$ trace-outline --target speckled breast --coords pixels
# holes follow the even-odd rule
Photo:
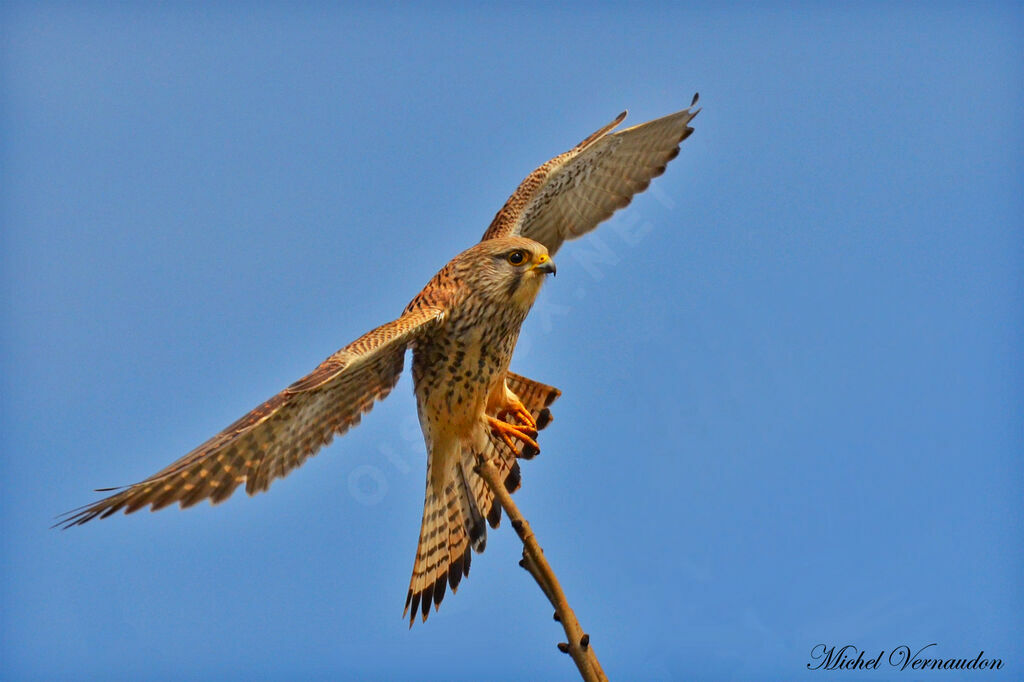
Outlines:
[[[507,370],[526,311],[510,306],[502,306],[479,300],[467,300],[428,337],[420,340],[414,345],[412,369],[421,421],[428,421],[432,427],[451,428],[465,436],[483,412],[488,395]]]

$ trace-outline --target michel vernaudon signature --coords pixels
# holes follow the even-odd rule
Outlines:
[[[834,645],[818,644],[811,650],[811,661],[806,665],[809,670],[877,670],[884,667],[899,670],[997,670],[1003,668],[1003,661],[998,658],[984,658],[984,651],[979,652],[975,658],[932,658],[937,652],[927,650],[938,645],[932,642],[914,651],[907,645],[897,646],[888,652],[881,650],[874,656],[850,644],[838,648]]]

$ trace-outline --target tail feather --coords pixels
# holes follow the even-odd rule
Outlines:
[[[511,493],[519,488],[521,480],[520,466],[514,453],[502,439],[488,432],[488,440],[481,454],[496,467],[504,481],[507,490]],[[494,503],[493,492],[483,479],[474,470],[476,463],[476,453],[468,452],[463,454],[463,466],[467,473],[468,482],[479,508],[492,528],[497,528],[501,518],[501,506]]]
[[[410,628],[419,613],[425,622],[432,603],[437,610],[449,586],[454,594],[464,576],[468,577],[473,551],[482,552],[486,545],[486,526],[498,527],[501,517],[501,506],[495,503],[493,493],[486,483],[475,471],[477,453],[474,448],[464,447],[444,479],[447,483],[440,495],[430,483],[435,457],[428,457],[427,486],[419,543],[403,615],[409,617]],[[545,428],[551,421],[549,406],[562,394],[558,389],[510,372],[506,374],[506,384],[516,395],[537,422],[537,429]],[[485,428],[487,436],[480,453],[497,468],[509,492],[515,492],[521,485],[521,473],[516,454],[502,439]]]
[[[472,548],[478,553],[483,552],[486,546],[486,527],[483,515],[478,504],[478,498],[470,488],[467,478],[474,474],[472,467],[475,463],[470,463],[467,471],[466,457],[462,461],[456,468],[458,489],[456,496],[460,504],[462,515]]]
[[[431,464],[428,464],[428,471],[424,511],[417,551],[403,616],[409,615],[411,628],[419,610],[425,622],[432,602],[437,609],[445,594],[447,584],[455,593],[462,577],[468,576],[474,545],[482,550],[486,540],[486,526],[475,502],[468,499],[466,484],[457,472],[462,466],[457,464],[441,494],[430,484]]]

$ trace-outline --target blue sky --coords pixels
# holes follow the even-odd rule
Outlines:
[[[0,677],[7,679],[574,679],[574,667],[554,646],[563,636],[533,581],[517,565],[519,545],[507,525],[493,533],[469,578],[426,625],[407,630],[401,614],[421,516],[425,459],[409,377],[355,429],[263,495],[193,508],[120,516],[65,532],[49,530],[53,515],[97,498],[91,489],[137,481],[180,456],[366,330],[395,317],[439,267],[474,242],[523,175],[629,107],[632,124],[682,109],[697,90],[704,108],[681,154],[649,191],[586,240],[568,244],[525,330],[512,368],[565,391],[518,496],[609,674],[618,679],[789,679],[804,675],[815,644],[854,644],[873,653],[934,642],[939,657],[994,655],[1006,660],[997,680],[1022,676],[1022,348],[1024,10],[1021,4],[799,4],[540,6],[351,9],[330,5],[7,3],[0,10],[0,232],[2,431],[0,530]],[[848,679],[911,679],[885,669],[849,674]]]

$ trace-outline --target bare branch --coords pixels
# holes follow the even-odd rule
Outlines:
[[[571,656],[585,682],[608,682],[590,643],[590,636],[583,631],[552,569],[548,563],[529,525],[513,501],[496,468],[482,456],[478,456],[475,470],[483,478],[498,500],[523,544],[523,558],[520,563],[534,578],[554,608],[554,619],[562,624],[568,641],[558,644],[558,649]]]

